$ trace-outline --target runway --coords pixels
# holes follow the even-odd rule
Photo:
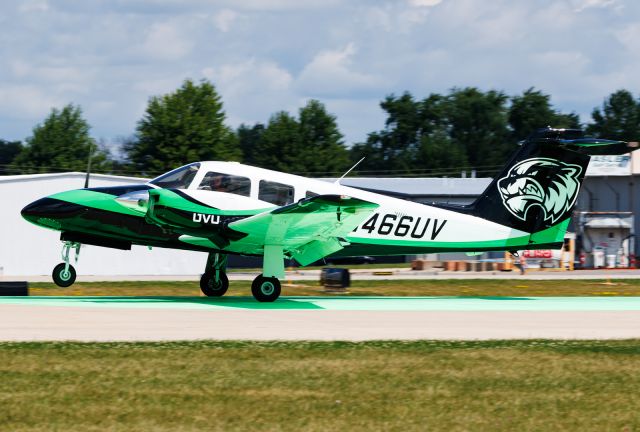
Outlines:
[[[468,340],[545,338],[558,339],[607,339],[640,338],[640,297],[319,297],[283,297],[274,303],[258,303],[250,297],[228,297],[217,299],[198,297],[0,297],[0,341],[152,341],[209,339],[230,340],[335,340],[354,341],[388,339],[443,339]]]

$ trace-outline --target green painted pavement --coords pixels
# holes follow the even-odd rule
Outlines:
[[[238,309],[277,310],[331,310],[354,311],[640,311],[640,297],[348,297],[282,297],[274,303],[258,303],[251,297],[231,297],[215,298],[193,297],[67,297],[0,297],[0,305],[56,306],[61,307],[144,308],[227,310]]]

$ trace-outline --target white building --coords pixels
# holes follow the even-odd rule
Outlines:
[[[62,173],[8,176],[0,176],[0,276],[12,277],[17,276],[50,275],[54,266],[62,261],[61,256],[62,245],[59,232],[36,226],[23,219],[20,214],[21,208],[38,199],[61,191],[82,188],[84,184],[85,173]],[[78,275],[198,275],[203,272],[207,256],[206,253],[158,248],[149,249],[145,247],[135,246],[129,251],[118,250],[88,245],[82,245],[79,262],[75,265]],[[108,175],[92,174],[90,187],[113,186],[140,183],[145,183],[146,179]]]
[[[596,264],[590,257],[597,252],[616,257],[618,266],[633,262],[633,254],[640,249],[640,242],[635,233],[640,232],[640,204],[635,183],[640,174],[640,151],[630,155],[594,157],[575,207],[581,217],[574,221],[577,232],[578,253],[585,252],[588,266]],[[85,174],[81,173],[61,173],[11,176],[0,176],[0,277],[49,275],[56,264],[62,262],[61,255],[62,244],[59,239],[60,233],[29,224],[20,216],[22,207],[40,198],[59,192],[83,187]],[[79,275],[198,275],[203,272],[207,253],[157,248],[150,250],[141,246],[132,246],[131,252],[87,245],[82,245],[79,263],[75,267]],[[469,203],[485,189],[491,179],[483,178],[346,178],[341,183],[347,185],[389,195],[426,203],[432,202]],[[146,182],[146,179],[94,174],[91,178],[91,187],[123,185]],[[252,262],[257,267],[260,262]]]

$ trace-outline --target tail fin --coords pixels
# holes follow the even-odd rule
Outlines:
[[[500,173],[474,203],[467,207],[464,211],[479,217],[526,232],[533,233],[546,229],[566,220],[570,217],[591,156],[597,154],[623,154],[633,150],[626,142],[583,137],[582,131],[573,129],[556,129],[546,128],[537,131],[525,140]]]

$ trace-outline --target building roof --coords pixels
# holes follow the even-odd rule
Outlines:
[[[56,178],[84,178],[87,173],[77,172],[64,172],[62,173],[46,173],[38,174],[16,175],[0,176],[0,182],[10,182],[32,180],[44,180]],[[93,178],[107,180],[125,180],[138,183],[143,183],[148,181],[148,179],[135,177],[100,174],[96,174],[92,173],[89,178]]]
[[[584,225],[585,227],[592,228],[606,228],[610,229],[615,228],[631,229],[633,225],[631,218],[607,217],[595,217],[589,219]]]
[[[475,197],[481,194],[491,182],[492,178],[345,178],[339,182],[343,185],[363,189],[374,192],[398,195],[440,197],[454,196],[463,197]],[[323,178],[324,181],[332,182],[337,179],[333,179]]]
[[[344,185],[389,195],[419,197],[475,197],[482,193],[492,180],[491,178],[368,178],[358,178],[354,177],[342,179],[340,183]],[[19,175],[0,176],[0,183],[5,182],[32,181],[62,178],[84,178],[86,174],[81,172],[65,172],[63,173],[54,173]],[[95,179],[128,181],[134,183],[143,183],[149,180],[142,178],[100,174],[91,174],[91,178]],[[323,178],[318,180],[333,182],[337,179]]]

